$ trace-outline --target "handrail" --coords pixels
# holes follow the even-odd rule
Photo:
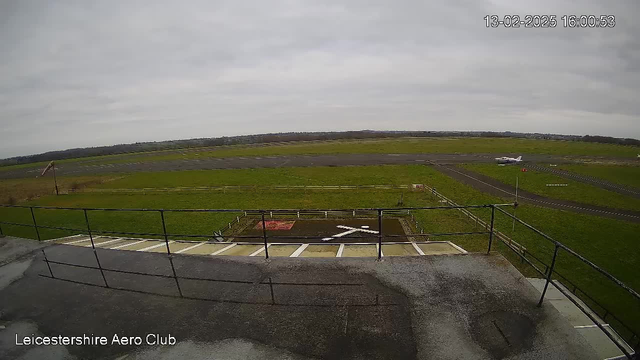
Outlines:
[[[500,208],[500,207],[496,205],[497,209],[511,218],[545,238],[564,250],[573,255],[588,265],[593,268],[618,285],[634,296],[636,299],[640,300],[640,296],[637,292],[621,281],[616,278],[612,275],[584,257],[565,245],[557,241],[530,225],[524,222],[518,218]]]
[[[506,203],[502,204],[469,205],[447,206],[415,207],[372,208],[362,208],[318,209],[170,209],[148,208],[96,208],[74,207],[33,206],[21,205],[14,205],[0,204],[0,207],[11,208],[25,208],[57,210],[76,210],[99,211],[114,211],[155,212],[159,211],[172,212],[248,212],[269,212],[310,211],[355,211],[376,211],[380,210],[384,211],[399,210],[428,210],[449,209],[472,208],[489,208],[495,206],[513,206],[513,203]]]
[[[378,252],[378,260],[382,257],[382,238],[414,237],[419,238],[434,236],[489,234],[489,240],[487,253],[491,252],[491,244],[494,236],[498,237],[512,250],[537,271],[547,278],[540,300],[541,306],[548,284],[558,287],[552,280],[554,272],[577,289],[577,286],[554,270],[555,262],[559,249],[564,250],[597,271],[632,295],[635,299],[640,300],[640,294],[608,272],[567,246],[555,240],[550,236],[530,225],[506,211],[501,207],[518,205],[513,203],[474,205],[459,205],[445,198],[434,189],[430,189],[432,193],[447,200],[447,206],[339,209],[196,209],[98,208],[68,207],[13,205],[0,204],[0,208],[16,208],[29,209],[33,224],[26,224],[0,221],[0,224],[34,227],[38,240],[42,240],[39,229],[47,229],[77,231],[81,229],[43,225],[37,223],[34,209],[79,211],[83,212],[92,247],[100,270],[104,270],[99,263],[93,238],[93,234],[109,234],[159,236],[163,236],[167,247],[167,253],[171,262],[171,252],[169,246],[169,237],[204,238],[212,237],[212,235],[188,234],[172,234],[167,232],[164,216],[164,212],[183,213],[244,213],[228,224],[230,230],[235,223],[240,223],[240,218],[249,214],[261,216],[263,234],[254,236],[248,235],[234,235],[235,238],[251,238],[264,240],[264,254],[268,259],[268,238],[275,239],[321,239],[323,236],[287,236],[267,235],[265,215],[304,215],[324,213],[325,217],[329,214],[343,213],[347,214],[368,213],[378,219],[379,232],[371,238],[377,238]],[[383,216],[403,215],[404,210],[407,216],[416,210],[450,210],[456,209],[475,219],[476,223],[480,223],[486,231],[435,233],[428,233],[397,235],[389,234],[383,236],[382,221]],[[91,229],[87,215],[88,211],[126,212],[158,212],[162,222],[163,233],[142,233]],[[525,257],[527,253],[525,248],[494,228],[495,209],[549,241],[555,246],[554,258],[550,266],[546,264],[529,252],[530,256],[545,266],[544,273]],[[491,208],[491,221],[487,223],[466,209],[481,209]],[[582,290],[579,290],[617,320],[633,335],[632,340],[639,337],[635,332]],[[612,341],[630,358],[630,355],[626,348],[616,340],[610,332],[599,326]],[[180,292],[178,280],[174,270],[173,276]],[[105,286],[110,287],[107,283],[103,273]],[[0,237],[4,234],[0,227]],[[344,239],[353,238],[345,235]],[[511,245],[512,241],[516,246]]]

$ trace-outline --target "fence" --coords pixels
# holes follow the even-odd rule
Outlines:
[[[535,228],[503,210],[498,204],[492,209],[497,209],[501,213],[521,224],[552,243],[554,247],[554,253],[550,264],[544,261],[532,253],[528,249],[494,227],[495,213],[492,211],[491,222],[487,223],[466,209],[461,207],[457,209],[467,216],[477,224],[492,231],[495,237],[499,239],[504,245],[518,256],[521,260],[531,266],[536,273],[547,279],[539,304],[541,305],[549,283],[553,285],[588,316],[623,352],[630,359],[631,355],[625,345],[634,343],[635,354],[640,346],[640,337],[636,331],[590,295],[565,276],[555,270],[555,262],[557,258],[557,252],[561,249],[566,251],[595,270],[602,274],[616,285],[629,292],[636,300],[640,300],[638,293],[599,267],[569,248]],[[621,343],[615,334],[604,330],[603,326],[586,309],[567,293],[567,289],[576,296],[585,299],[601,309],[600,313],[591,308],[604,322],[609,316],[617,321],[617,328],[623,330],[630,335],[623,337],[625,344]],[[425,185],[425,189],[435,197],[452,206],[459,206],[457,204],[432,188]],[[553,274],[568,286],[564,289],[550,279]],[[534,264],[532,259],[544,267],[544,270]]]
[[[238,235],[233,237],[261,239],[264,246],[265,258],[269,259],[269,239],[320,239],[324,236],[268,236],[266,226],[266,217],[279,216],[299,216],[303,215],[318,216],[351,216],[376,217],[378,221],[377,245],[378,249],[378,260],[382,257],[383,238],[405,237],[423,239],[431,236],[470,235],[487,234],[488,238],[487,255],[491,251],[493,239],[497,238],[546,280],[538,305],[542,305],[549,284],[553,285],[588,316],[620,349],[629,359],[634,357],[625,344],[635,342],[636,353],[640,343],[640,338],[634,330],[607,309],[603,321],[610,315],[631,335],[621,340],[615,332],[606,327],[564,288],[552,279],[554,275],[572,287],[574,295],[579,290],[586,297],[597,304],[594,299],[556,271],[558,252],[563,251],[586,265],[632,296],[635,301],[640,301],[640,295],[634,290],[603,269],[568,247],[504,210],[503,207],[513,206],[518,204],[458,205],[433,189],[426,187],[431,193],[446,202],[449,206],[381,208],[347,209],[317,209],[313,210],[295,209],[248,210],[236,209],[128,209],[106,208],[72,208],[33,206],[0,205],[0,207],[29,209],[33,223],[29,224],[0,221],[0,235],[4,235],[1,225],[34,227],[38,240],[41,240],[39,228],[72,231],[87,231],[96,261],[97,267],[87,267],[100,271],[106,287],[109,287],[103,271],[117,271],[102,268],[92,236],[98,233],[125,235],[158,236],[164,239],[168,257],[172,270],[172,275],[181,296],[179,278],[176,274],[169,242],[169,237],[184,237],[207,238],[211,235],[195,234],[175,234],[167,232],[165,213],[240,213],[244,216],[259,216],[262,224],[262,236]],[[382,220],[385,215],[390,216],[409,215],[418,210],[458,210],[483,227],[484,231],[419,234],[396,235],[383,233]],[[93,211],[114,212],[133,212],[157,213],[162,226],[162,233],[140,233],[116,231],[92,231],[88,213]],[[529,252],[526,248],[495,229],[496,211],[512,219],[551,243],[555,249],[549,265]],[[83,213],[86,229],[38,225],[34,209],[62,210],[79,211]],[[488,223],[472,213],[468,209],[484,209],[491,209],[491,217]],[[49,261],[43,251],[51,277],[54,277],[49,263],[73,266],[77,265]],[[535,260],[545,266],[544,271],[530,260]],[[235,221],[240,222],[239,215]],[[354,237],[344,236],[345,239]]]
[[[70,192],[112,193],[137,193],[158,192],[163,193],[167,192],[216,191],[256,191],[279,190],[373,190],[412,190],[412,185],[228,185],[224,186],[210,186],[188,187],[143,188],[89,188],[71,189]]]

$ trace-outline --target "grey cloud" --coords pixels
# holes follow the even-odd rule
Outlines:
[[[397,130],[499,130],[594,134],[640,138],[640,39],[640,25],[635,21],[640,12],[637,1],[557,1],[517,2],[509,0],[477,1],[264,1],[108,1],[26,1],[0,2],[0,157],[75,147],[142,141],[286,131],[377,129]],[[485,29],[483,17],[488,14],[530,14],[615,14],[618,24],[612,29],[529,29]]]

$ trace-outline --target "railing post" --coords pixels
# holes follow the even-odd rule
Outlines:
[[[552,279],[553,271],[559,248],[559,247],[556,243],[553,256],[552,261],[550,265],[545,284],[541,297],[537,306],[540,307],[542,306],[543,300],[547,290],[549,283]]]
[[[164,210],[159,210],[161,217],[163,232],[166,247],[169,261],[171,266],[174,279],[179,293],[180,297],[184,297],[180,287],[178,279],[172,259],[172,253],[171,255],[168,239],[168,235],[166,230],[166,226],[164,216]]]
[[[265,217],[264,212],[261,213],[262,224],[263,236],[265,251],[265,258],[267,259],[269,258],[268,251],[268,243],[266,230]]]
[[[378,209],[378,260],[381,260],[382,254],[382,210]]]
[[[36,221],[35,215],[34,214],[33,207],[30,207],[30,210],[34,226],[34,228],[36,232],[38,241],[41,241],[41,238]]]
[[[89,234],[93,252],[98,266],[104,281],[105,285],[105,287],[109,288],[105,275],[98,257],[93,238],[88,218],[87,210],[83,208],[83,211],[87,227],[88,232]]]
[[[491,205],[492,210],[491,214],[490,231],[489,241],[488,246],[487,255],[490,254],[492,244],[494,233],[494,229],[495,209],[495,205]]]
[[[166,229],[165,219],[164,216],[164,212],[163,210],[159,210],[161,217],[163,232],[168,256],[169,255],[171,255],[170,249],[168,241],[168,235]]]

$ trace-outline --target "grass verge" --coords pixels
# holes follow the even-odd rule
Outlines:
[[[495,179],[501,182],[515,187],[516,179],[518,177],[519,188],[539,195],[551,198],[574,201],[589,204],[627,210],[640,210],[640,199],[637,199],[580,182],[549,173],[530,169],[526,172],[522,172],[520,166],[498,166],[494,164],[466,164],[462,167]],[[548,184],[567,184],[568,186],[559,187],[557,186],[545,186]]]

